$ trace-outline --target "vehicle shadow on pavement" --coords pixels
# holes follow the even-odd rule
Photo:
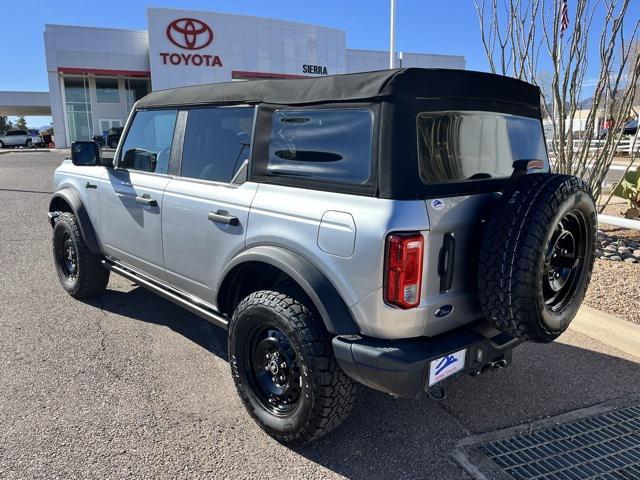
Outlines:
[[[527,343],[517,348],[513,355],[513,364],[505,370],[491,371],[479,377],[462,377],[446,385],[447,400],[437,403],[426,398],[418,400],[398,399],[362,386],[358,386],[358,395],[352,414],[342,426],[314,445],[291,450],[311,461],[348,478],[465,478],[450,456],[457,442],[466,436],[521,424],[616,399],[627,399],[631,403],[640,401],[640,366],[635,360],[618,357],[614,350],[570,330],[561,337],[561,341],[546,345]],[[142,288],[135,288],[131,291],[109,290],[89,303],[103,310],[144,322],[166,326],[222,359],[227,360],[225,331]]]
[[[108,312],[149,323],[167,327],[224,360],[228,362],[227,349],[227,336],[226,331],[176,305],[141,287],[137,287],[132,290],[126,291],[109,289],[98,297],[86,299],[87,303]]]

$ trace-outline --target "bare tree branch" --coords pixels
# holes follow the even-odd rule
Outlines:
[[[556,171],[581,176],[589,182],[595,194],[600,195],[602,183],[620,145],[624,123],[637,108],[633,104],[638,95],[640,75],[638,32],[640,21],[635,19],[632,26],[625,25],[630,0],[576,0],[572,5],[570,28],[561,33],[560,0],[474,0],[480,24],[482,44],[492,72],[522,79],[541,87],[541,109],[544,119],[552,127],[551,150]],[[598,74],[590,107],[583,108],[583,89],[589,70],[589,54],[595,47],[599,58]],[[594,149],[602,120],[611,124],[606,138]],[[594,37],[592,30],[596,16],[603,19],[603,26],[598,36]],[[577,121],[581,125],[579,135],[575,133]]]

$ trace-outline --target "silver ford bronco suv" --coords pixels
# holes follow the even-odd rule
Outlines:
[[[305,79],[263,80],[194,86],[153,92],[135,104],[113,159],[104,159],[94,142],[74,142],[69,159],[55,171],[55,192],[49,206],[55,266],[63,288],[76,299],[104,293],[112,271],[227,330],[231,371],[239,395],[250,414],[267,433],[284,443],[305,444],[336,428],[351,411],[357,382],[398,397],[443,399],[444,385],[455,377],[509,365],[513,348],[524,341],[552,342],[568,327],[584,297],[593,268],[597,212],[588,186],[578,178],[551,173],[541,121],[539,88],[514,79],[478,72],[432,69],[400,69]]]

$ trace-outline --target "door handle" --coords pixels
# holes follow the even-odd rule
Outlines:
[[[215,222],[229,225],[234,226],[239,226],[239,219],[236,217],[228,214],[228,212],[223,210],[219,210],[215,212],[208,212],[208,220]]]
[[[152,198],[147,194],[143,194],[142,196],[136,196],[135,199],[136,202],[145,206],[147,206],[156,207],[158,204],[156,200]]]
[[[85,187],[87,189],[97,189],[97,185],[95,184],[89,183],[91,182],[86,182]]]

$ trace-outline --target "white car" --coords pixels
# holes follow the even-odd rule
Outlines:
[[[38,135],[34,135],[27,130],[19,129],[13,129],[4,133],[4,135],[0,136],[0,148],[22,146],[29,148],[42,143],[42,138]]]

